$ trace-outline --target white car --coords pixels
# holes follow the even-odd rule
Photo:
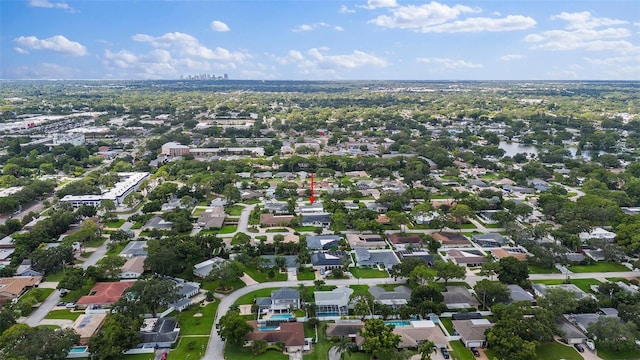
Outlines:
[[[595,351],[595,342],[594,344],[593,340],[588,339],[590,340],[586,340],[585,345],[586,343],[587,348],[592,351]]]

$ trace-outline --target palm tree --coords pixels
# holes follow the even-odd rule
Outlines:
[[[352,345],[351,341],[349,337],[342,337],[339,342],[336,346],[336,352],[340,354],[340,360],[344,360],[351,356],[352,354]]]
[[[420,360],[431,360],[431,354],[436,351],[435,343],[429,340],[426,340],[421,343],[418,348],[418,352],[419,352],[421,356]]]

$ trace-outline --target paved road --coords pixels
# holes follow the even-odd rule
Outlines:
[[[220,360],[224,359],[224,343],[218,334],[215,325],[218,321],[228,310],[230,306],[234,304],[239,297],[259,289],[286,287],[297,287],[298,284],[303,283],[307,286],[313,286],[313,281],[300,281],[292,282],[282,281],[280,282],[274,282],[260,283],[242,288],[222,298],[218,308],[214,323],[209,340],[206,353],[202,359],[207,360]],[[360,279],[359,283],[363,285],[374,286],[374,285],[396,283],[403,283],[403,280],[395,280],[391,278],[377,278],[375,279]],[[531,274],[530,280],[545,280],[558,279],[562,280],[566,278],[566,274]],[[606,277],[636,277],[640,276],[640,272],[633,271],[627,272],[616,272],[606,273]],[[584,279],[588,278],[601,277],[603,273],[575,273],[570,275],[572,279]],[[355,284],[353,279],[346,279],[342,280],[326,280],[327,285],[346,286]],[[479,276],[469,276],[465,280],[472,285],[486,277]]]

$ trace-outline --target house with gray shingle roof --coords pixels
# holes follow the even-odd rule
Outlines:
[[[393,251],[389,250],[383,250],[377,251],[369,250],[365,248],[361,247],[355,247],[356,261],[358,267],[374,267],[383,266],[386,270],[390,269],[394,265],[400,263],[399,259]]]

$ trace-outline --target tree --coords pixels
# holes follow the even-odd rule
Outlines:
[[[344,360],[352,355],[353,347],[351,340],[347,337],[341,337],[339,342],[336,346],[336,352],[341,355],[340,356],[340,360]]]
[[[508,287],[504,284],[500,282],[496,282],[483,279],[474,285],[474,290],[478,298],[482,303],[485,309],[488,309],[495,304],[498,303],[508,302],[510,298],[510,291]]]
[[[257,339],[252,342],[251,347],[252,353],[255,355],[259,355],[265,352],[268,345],[267,341],[262,339]]]
[[[145,280],[137,280],[131,287],[127,289],[123,298],[130,302],[138,302],[143,310],[150,312],[155,317],[157,317],[158,308],[166,307],[180,298],[176,288],[176,283],[172,280],[155,276]]]
[[[528,267],[526,263],[521,261],[514,257],[511,256],[500,259],[499,263],[498,274],[498,279],[502,282],[508,284],[517,284],[523,287],[527,287],[528,280],[529,276]]]
[[[451,214],[454,218],[458,224],[462,224],[467,221],[468,218],[473,215],[473,211],[469,208],[469,206],[462,204],[456,204],[453,208]]]
[[[124,265],[126,261],[123,257],[116,255],[107,255],[98,262],[97,267],[101,274],[103,278],[107,279],[111,279],[116,278],[120,272],[120,268]]]
[[[364,326],[360,331],[361,336],[364,338],[362,345],[363,350],[368,353],[372,354],[372,357],[379,358],[382,352],[387,349],[396,349],[401,340],[399,335],[393,333],[394,325],[387,325],[380,319],[370,319],[365,322]]]
[[[636,330],[636,326],[631,322],[622,322],[615,318],[601,316],[596,323],[592,323],[588,326],[588,330],[594,337],[599,347],[606,348],[615,351],[624,351],[636,348],[635,341],[637,339]]]
[[[496,275],[499,268],[499,263],[497,262],[491,261],[483,264],[479,273],[480,276],[488,276],[492,281],[494,276]]]
[[[574,312],[577,306],[577,303],[574,292],[560,288],[549,288],[543,297],[537,299],[538,305],[549,310],[557,317],[562,316],[562,314]]]
[[[238,188],[236,188],[233,183],[232,185],[231,183],[224,186],[222,194],[230,204],[233,204],[241,201],[241,194]]]
[[[429,282],[433,281],[436,275],[436,271],[424,265],[418,265],[410,272],[408,282],[412,284],[425,285]]]
[[[218,333],[222,339],[233,345],[239,347],[245,344],[246,340],[246,336],[248,333],[253,331],[253,327],[247,323],[243,317],[239,315],[239,312],[230,310],[224,315],[220,319],[218,323]]]
[[[435,352],[436,352],[436,347],[433,341],[429,340],[426,340],[419,344],[418,351],[420,354],[420,359],[423,360],[431,360],[431,354]]]
[[[140,343],[139,331],[143,319],[127,316],[122,313],[116,312],[108,315],[103,326],[98,333],[93,335],[89,341],[89,350],[94,360],[111,360],[124,358],[122,352],[134,347]]]
[[[447,284],[449,279],[464,279],[466,274],[466,270],[464,266],[459,266],[451,262],[447,261],[436,261],[434,265],[434,270],[435,268],[437,279],[445,279],[445,287]]]
[[[419,258],[415,257],[409,257],[404,259],[401,263],[393,265],[390,271],[390,275],[395,279],[399,278],[408,278],[411,272],[415,267],[420,266],[425,266],[425,261]]]
[[[431,285],[423,285],[415,288],[412,292],[408,304],[414,315],[415,314],[426,316],[431,313],[441,313],[446,310],[446,306],[442,301],[445,299],[439,289]]]
[[[356,315],[360,316],[364,316],[368,315],[373,316],[375,303],[373,295],[367,291],[358,291],[360,292],[355,292],[351,295],[350,299],[354,306],[353,310]]]
[[[240,262],[236,261],[226,261],[218,267],[214,267],[208,275],[207,278],[208,281],[219,281],[220,287],[225,290],[230,289],[230,285],[235,281],[242,277],[244,273],[244,266]]]
[[[2,335],[4,331],[8,329],[16,323],[16,315],[13,308],[10,304],[5,304],[4,308],[0,312],[0,335]]]
[[[86,284],[87,280],[83,269],[75,267],[70,267],[65,270],[64,276],[58,284],[57,288],[60,289],[75,290],[80,288]]]
[[[55,330],[48,328],[32,328],[23,324],[15,324],[2,333],[0,337],[0,358],[7,359],[28,359],[61,360],[66,358],[70,349],[81,339],[72,329],[67,329]]]

